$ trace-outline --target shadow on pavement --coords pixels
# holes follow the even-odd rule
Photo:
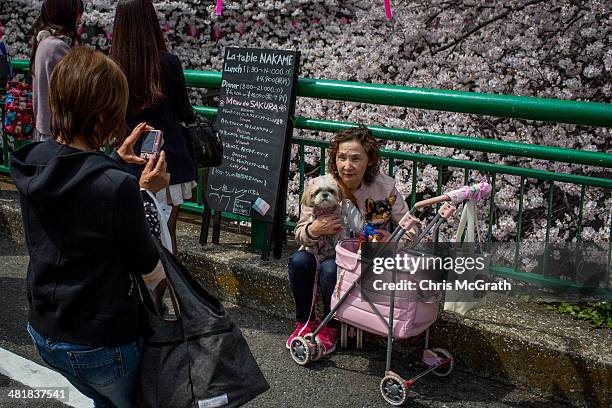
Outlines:
[[[5,318],[0,320],[0,340],[8,342],[17,345],[24,345],[31,346],[32,342],[26,330],[27,312],[27,304],[25,284],[25,279],[19,278],[0,276],[0,286],[2,293],[0,296],[0,308],[2,311],[2,315],[12,317],[9,319]]]

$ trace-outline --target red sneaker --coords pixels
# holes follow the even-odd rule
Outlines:
[[[321,330],[317,336],[318,341],[325,349],[324,355],[328,355],[335,351],[338,341],[339,334],[339,330],[335,328],[327,327],[329,326],[324,326]]]
[[[309,333],[312,333],[320,324],[321,321],[318,317],[313,320],[311,320],[306,323],[297,322],[296,327],[293,333],[289,337],[286,342],[286,348],[290,350],[290,345],[293,339],[297,336],[304,336]]]

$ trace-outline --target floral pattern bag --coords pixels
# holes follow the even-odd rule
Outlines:
[[[7,83],[5,99],[4,120],[4,141],[10,149],[16,148],[23,144],[32,140],[34,125],[34,118],[32,100],[32,85],[26,82],[13,80]]]

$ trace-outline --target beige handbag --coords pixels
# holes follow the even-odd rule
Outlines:
[[[480,232],[478,226],[476,204],[474,200],[468,200],[464,205],[461,217],[459,223],[455,240],[459,244],[465,231],[465,238],[462,243],[471,243],[478,244],[481,253],[486,261],[485,265],[486,269],[485,273],[488,273],[489,263],[489,257],[482,250]],[[462,291],[460,298],[466,300],[458,301],[446,301],[444,304],[444,310],[454,312],[463,315],[469,311],[482,305],[484,299],[481,294],[475,291],[472,294]],[[479,271],[474,269],[466,269],[461,278],[473,283],[483,271]],[[475,251],[466,251],[464,256],[476,256]],[[459,245],[459,251],[462,249]]]

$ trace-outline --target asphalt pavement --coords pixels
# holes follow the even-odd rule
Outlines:
[[[263,312],[231,304],[225,305],[240,327],[271,387],[269,391],[249,403],[247,407],[378,407],[385,408],[390,406],[383,401],[379,391],[379,383],[384,373],[385,349],[353,350],[341,350],[326,358],[305,368],[295,364],[284,346],[285,341],[293,326],[292,322],[273,317]],[[408,407],[471,407],[564,407],[568,405],[549,396],[545,396],[496,383],[456,368],[448,377],[441,378],[431,375],[422,379],[411,389]],[[27,302],[25,296],[25,280],[28,258],[25,248],[0,238],[0,347],[37,363],[43,365],[25,329],[27,316]],[[16,399],[9,396],[10,390],[24,390],[28,388],[12,379],[0,375],[0,407],[65,407],[61,402],[53,400]],[[392,368],[407,379],[424,368],[418,356],[394,355]]]

